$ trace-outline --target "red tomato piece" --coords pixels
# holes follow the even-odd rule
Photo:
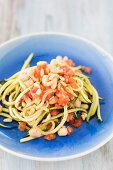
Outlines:
[[[49,93],[46,97],[46,100],[48,100],[54,95],[50,93],[50,95]]]
[[[48,73],[46,68],[48,68],[47,65],[47,63],[43,63],[43,64],[37,66],[37,70],[39,70],[43,69],[44,70],[44,74],[47,74]]]
[[[69,77],[74,75],[73,69],[72,71],[67,65],[63,65],[65,66],[60,66],[60,69],[64,70],[62,71],[64,72],[60,74],[63,75],[69,76]]]
[[[18,128],[20,131],[25,131],[26,129],[26,123],[24,122],[20,122]]]
[[[69,92],[68,94],[65,90],[61,89],[61,90],[56,92],[56,96],[58,97],[58,105],[63,106],[64,106],[69,103],[70,99],[69,96]]]
[[[39,78],[37,79],[41,78],[40,71],[41,70],[36,69],[34,72],[34,77]]]
[[[74,119],[74,113],[72,112],[70,113],[69,113],[66,121],[68,122]]]
[[[69,125],[70,123],[73,127],[78,128],[80,127],[83,121],[81,117],[79,118],[73,119],[69,121]]]
[[[71,87],[75,88],[74,89],[78,88],[77,84],[73,78],[71,76],[68,81],[70,83]]]
[[[56,134],[47,134],[49,135],[45,135],[44,138],[45,139],[51,141],[49,140],[54,140],[56,138]]]
[[[26,93],[25,96],[31,99],[32,99],[32,95],[30,91]]]
[[[52,125],[53,124],[49,123],[47,124],[47,128],[49,128],[50,129]]]
[[[85,73],[90,74],[92,70],[90,67],[82,67],[82,69]]]
[[[36,87],[32,87],[31,91],[30,89],[31,93],[37,93],[35,92],[39,89]]]
[[[53,116],[59,114],[61,112],[58,110],[53,110],[49,113]]]
[[[47,89],[46,88],[44,85],[40,84],[40,88],[43,92]]]
[[[66,60],[65,63],[69,66],[73,66],[71,67],[75,66],[75,63],[70,59]]]
[[[68,96],[63,96],[65,97],[62,97],[58,99],[58,103],[60,106],[64,106],[68,104],[70,100]]]
[[[75,82],[75,80],[71,77],[69,77],[68,82],[71,83]]]
[[[77,82],[72,82],[74,83],[70,83],[71,87],[75,89],[79,88],[78,87],[76,83]]]
[[[73,128],[69,126],[67,127],[68,133],[67,135],[69,135],[73,133]]]

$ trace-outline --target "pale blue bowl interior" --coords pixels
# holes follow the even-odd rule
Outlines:
[[[60,35],[33,35],[31,36],[25,37],[8,43],[0,48],[0,80],[7,78],[18,71],[19,71],[24,61],[31,52],[34,52],[34,57],[31,65],[35,65],[37,61],[44,60],[49,61],[58,55],[67,56],[73,60],[74,60],[77,65],[81,65],[90,66],[93,71],[90,77],[91,81],[98,91],[101,97],[105,98],[104,102],[101,102],[101,112],[103,120],[103,123],[99,123],[95,117],[88,123],[84,122],[82,126],[78,129],[75,129],[73,134],[69,136],[63,137],[57,137],[57,139],[52,141],[47,141],[42,138],[33,140],[22,144],[18,141],[26,134],[21,132],[17,129],[6,129],[0,128],[0,145],[8,149],[21,154],[38,158],[53,158],[66,157],[74,155],[80,154],[93,148],[100,144],[110,136],[113,132],[113,89],[113,63],[112,59],[108,57],[105,53],[89,43],[78,38],[74,38],[66,36]],[[0,122],[2,122],[2,118],[0,118]]]

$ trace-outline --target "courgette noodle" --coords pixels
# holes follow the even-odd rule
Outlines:
[[[67,65],[72,62],[66,58],[57,58],[52,60],[49,64],[45,62],[38,62],[36,66],[30,67],[30,63],[33,57],[33,53],[31,53],[25,62],[20,71],[8,78],[3,81],[0,81],[0,100],[2,103],[2,108],[0,112],[0,116],[5,118],[9,118],[17,122],[26,122],[27,136],[21,139],[20,138],[20,142],[26,142],[34,139],[39,137],[30,136],[30,130],[35,129],[40,132],[41,136],[53,134],[57,133],[65,124],[67,120],[69,114],[71,113],[75,114],[77,120],[77,114],[79,113],[83,114],[84,112],[86,116],[85,120],[88,122],[94,115],[97,116],[98,120],[102,121],[100,109],[99,99],[103,100],[102,99],[95,88],[91,83],[88,77],[81,72],[83,66],[79,66]],[[4,122],[4,124],[0,123],[1,128],[11,128],[11,126],[6,126]],[[70,75],[67,76],[68,72]],[[37,76],[40,74],[39,78]],[[79,102],[79,105],[76,103]],[[62,70],[64,71],[62,74]]]

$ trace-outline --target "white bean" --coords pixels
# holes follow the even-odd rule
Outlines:
[[[32,137],[36,138],[41,136],[41,132],[36,128],[33,128],[29,130],[29,135]]]
[[[85,109],[88,109],[89,108],[88,104],[81,104],[81,107]]]
[[[66,136],[68,133],[68,131],[66,127],[64,126],[58,130],[58,135],[61,136]]]
[[[40,95],[42,92],[41,88],[40,90],[39,88],[36,92],[37,95]]]
[[[63,59],[64,61],[68,60],[68,57],[66,56],[65,55]]]
[[[48,81],[49,81],[49,76],[48,75],[44,75],[42,78],[42,84],[46,86]]]
[[[47,64],[47,62],[43,61],[39,61],[38,63],[37,61],[37,66],[40,65]]]
[[[82,120],[85,120],[87,116],[87,115],[84,111],[81,116]]]
[[[77,98],[76,102],[75,103],[75,107],[80,107],[81,105],[81,101]]]
[[[54,89],[57,87],[57,83],[58,79],[56,77],[52,79],[54,80],[51,81],[51,88]]]
[[[44,70],[42,68],[40,72],[41,78],[44,74]]]

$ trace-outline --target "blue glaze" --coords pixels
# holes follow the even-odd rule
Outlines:
[[[26,134],[21,132],[17,129],[6,129],[0,128],[0,145],[8,149],[21,154],[31,156],[35,158],[54,158],[65,157],[73,155],[80,154],[86,151],[95,147],[100,144],[113,133],[113,111],[112,107],[113,99],[113,89],[112,91],[113,83],[113,61],[107,57],[107,54],[100,50],[95,47],[88,42],[81,39],[62,35],[34,35],[21,38],[10,42],[6,44],[0,48],[0,80],[7,78],[16,72],[19,71],[24,61],[31,52],[34,52],[34,57],[31,65],[35,65],[37,61],[44,60],[49,61],[53,58],[58,55],[67,56],[73,60],[74,60],[77,65],[81,65],[90,66],[93,71],[90,77],[92,84],[95,86],[99,93],[105,100],[101,106],[101,112],[103,120],[103,123],[98,123],[96,116],[87,123],[85,122],[79,129],[75,129],[73,134],[69,136],[65,137],[57,137],[57,139],[52,141],[47,141],[42,138],[33,140],[26,143],[20,143],[19,140]],[[2,118],[0,118],[0,122],[2,122]]]

